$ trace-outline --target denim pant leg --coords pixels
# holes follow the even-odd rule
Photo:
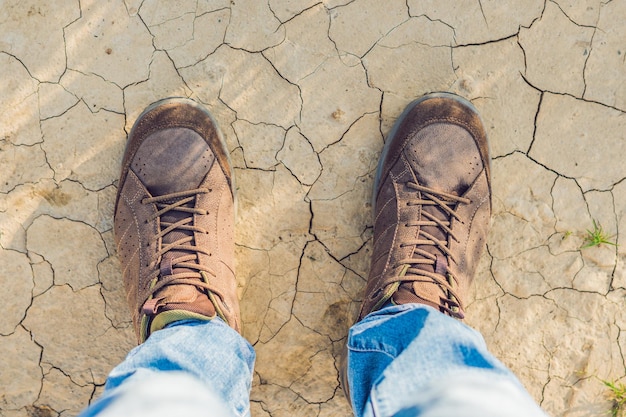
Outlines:
[[[369,315],[351,328],[348,338],[347,375],[350,388],[352,406],[356,416],[415,416],[442,417],[462,416],[466,417],[507,416],[545,416],[515,376],[487,350],[484,340],[480,334],[466,325],[427,306],[415,304],[388,306]]]
[[[123,362],[111,371],[107,379],[103,395],[83,412],[80,416],[170,416],[175,415],[198,416],[250,416],[249,399],[255,355],[253,348],[245,339],[221,320],[216,318],[208,322],[194,321],[177,322],[152,334],[146,342],[132,350]]]

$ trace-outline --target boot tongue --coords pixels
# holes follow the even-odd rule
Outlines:
[[[190,251],[172,249],[163,254],[160,265],[161,277],[178,273],[189,272],[198,272],[192,269],[179,267],[175,265],[176,258],[192,254]],[[161,246],[164,247],[183,239],[191,237],[193,239],[194,236],[192,231],[178,229],[174,229],[162,237],[162,242]],[[160,220],[162,229],[166,227],[163,223],[172,224],[176,223],[186,218],[193,216],[194,214],[175,210],[171,210],[161,215]],[[193,245],[195,241],[182,243],[187,246]],[[193,207],[193,201],[185,205],[185,207]],[[185,261],[191,263],[196,263],[198,260]]]
[[[184,272],[197,272],[196,270],[185,268],[181,268],[176,265],[176,259],[184,256],[192,254],[190,251],[173,249],[164,253],[162,257],[160,266],[161,270],[161,277]],[[189,230],[175,229],[163,236],[161,243],[161,248],[170,245],[182,239],[193,237],[193,232]],[[186,218],[193,216],[193,214],[175,210],[171,210],[161,215],[161,229],[167,227],[162,223],[174,224]],[[195,243],[193,241],[182,244],[188,246]],[[193,205],[188,203],[184,207],[190,207]],[[192,260],[186,262],[197,263]]]
[[[438,259],[432,264],[418,264],[413,266],[413,268],[424,270],[432,273],[436,273],[445,276],[447,263],[447,255],[436,245],[418,245],[420,249],[433,255]],[[424,240],[429,239],[422,232],[424,232],[433,237],[444,245],[448,245],[448,236],[444,229],[438,226],[421,226],[419,240]],[[422,205],[421,212],[426,212],[446,224],[450,222],[449,214],[443,210],[439,205]],[[414,252],[413,257],[420,258],[424,256]],[[428,199],[422,191],[421,193],[421,199]],[[430,221],[422,213],[422,220]]]

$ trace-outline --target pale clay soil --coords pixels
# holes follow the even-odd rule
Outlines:
[[[337,379],[338,356],[361,297],[368,271],[372,237],[370,196],[376,161],[392,123],[410,101],[430,91],[451,91],[469,98],[482,114],[492,144],[493,208],[492,228],[469,301],[468,323],[482,332],[491,351],[515,372],[540,405],[553,416],[606,416],[611,405],[601,380],[618,380],[626,376],[625,246],[619,233],[626,227],[626,33],[624,0],[191,0],[61,1],[9,0],[0,2],[0,292],[3,313],[0,322],[0,416],[72,416],[100,394],[108,372],[135,345],[113,241],[113,207],[121,159],[129,129],[145,106],[166,96],[187,96],[207,105],[222,128],[236,169],[239,211],[236,226],[236,257],[245,337],[255,346],[258,356],[251,398],[252,416],[346,416],[351,414]],[[583,249],[585,233],[598,220],[612,243]]]

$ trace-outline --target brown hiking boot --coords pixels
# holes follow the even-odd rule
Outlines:
[[[473,278],[481,252],[484,248],[490,222],[491,206],[490,158],[485,130],[474,106],[463,98],[447,93],[439,93],[425,96],[411,103],[397,121],[387,140],[380,158],[374,186],[373,204],[374,210],[374,242],[370,273],[359,320],[389,301],[395,304],[416,303],[425,304],[453,317],[462,319],[464,315],[464,299]]]
[[[130,133],[123,161],[115,209],[114,227],[118,253],[122,268],[125,287],[135,329],[139,342],[145,341],[150,334],[173,322],[186,319],[207,320],[219,316],[236,330],[240,330],[239,308],[234,273],[234,191],[233,176],[228,153],[220,130],[208,111],[191,100],[174,98],[160,101],[148,107],[139,117]]]

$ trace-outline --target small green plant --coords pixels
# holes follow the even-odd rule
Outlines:
[[[581,248],[586,248],[596,246],[598,246],[602,244],[606,244],[610,245],[617,246],[617,244],[610,241],[614,236],[607,236],[599,222],[597,222],[594,218],[593,223],[593,230],[587,230],[587,235],[585,238],[585,243]]]
[[[623,417],[625,414],[624,406],[626,405],[626,385],[620,382],[615,381],[611,382],[612,381],[601,380],[604,385],[610,390],[608,394],[611,401],[612,399],[612,406],[610,411],[612,417]]]

